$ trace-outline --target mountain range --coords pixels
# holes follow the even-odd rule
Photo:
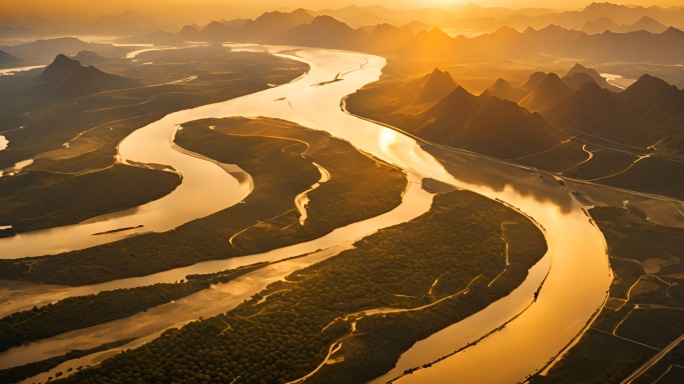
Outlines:
[[[349,108],[355,113],[389,123],[430,141],[470,150],[504,159],[512,159],[545,150],[578,133],[641,149],[656,148],[675,157],[684,159],[684,91],[653,76],[645,75],[624,91],[608,84],[595,70],[577,64],[562,77],[554,73],[534,72],[521,86],[515,86],[503,79],[496,80],[493,85],[477,96],[460,87],[448,73],[435,68],[432,73],[406,81],[384,80],[360,90],[348,99]]]
[[[620,33],[631,32],[642,30],[654,33],[662,33],[669,27],[648,16],[644,16],[640,20],[633,24],[627,25],[619,25],[609,18],[607,17],[601,17],[593,21],[589,21],[582,26],[581,30],[588,34],[594,34],[601,33],[608,31]]]
[[[440,8],[394,9],[378,6],[350,6],[336,9],[308,10],[313,15],[330,15],[356,28],[364,26],[385,23],[404,25],[412,21],[417,21],[444,29],[469,30],[484,32],[490,32],[504,26],[523,30],[528,27],[541,28],[551,23],[570,29],[582,30],[586,26],[586,33],[601,33],[607,29],[616,32],[628,32],[642,29],[655,33],[662,32],[668,25],[684,29],[684,9],[680,7],[663,8],[659,7],[626,6],[608,3],[593,3],[579,11],[561,11],[545,8],[532,8],[514,9],[502,7],[483,7],[471,3],[447,6]]]
[[[52,63],[45,68],[36,78],[37,84],[27,91],[31,96],[56,100],[70,99],[104,91],[136,87],[141,85],[135,80],[116,75],[105,73],[93,66],[84,66],[78,61],[61,54],[56,56]]]
[[[49,63],[59,54],[74,55],[82,51],[97,51],[99,55],[104,55],[108,57],[122,57],[128,51],[130,51],[130,47],[120,47],[109,44],[103,44],[89,43],[73,37],[64,37],[62,38],[44,39],[22,44],[0,47],[1,50],[23,60],[26,65],[37,65]]]
[[[387,122],[427,140],[447,145],[466,149],[500,158],[515,158],[547,149],[568,138],[565,134],[546,122],[537,113],[531,113],[516,103],[485,93],[477,97],[457,84],[447,72],[436,69],[431,73],[404,83],[380,83],[362,90],[348,99],[349,109],[359,114]]]
[[[528,28],[521,32],[509,27],[502,27],[494,32],[470,38],[460,36],[453,38],[438,28],[415,32],[409,26],[398,27],[385,23],[356,29],[330,16],[314,16],[301,8],[290,12],[268,12],[253,20],[234,22],[215,21],[200,29],[195,26],[186,26],[176,33],[159,31],[149,34],[127,38],[121,41],[128,43],[154,43],[159,44],[182,43],[186,41],[242,41],[262,43],[283,44],[362,50],[377,53],[427,54],[448,56],[457,53],[470,57],[503,58],[507,60],[545,53],[567,57],[582,57],[588,60],[601,61],[656,61],[662,63],[678,63],[684,60],[684,32],[671,26],[660,33],[653,33],[641,30],[636,32],[618,33],[608,32],[590,35],[583,32],[564,28],[557,25],[548,25],[541,29]]]
[[[4,51],[0,50],[0,69],[5,68],[10,68],[15,67],[22,63],[21,59],[10,54]]]

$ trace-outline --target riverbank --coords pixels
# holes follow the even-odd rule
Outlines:
[[[236,132],[261,128],[263,136],[225,135],[209,128],[223,129],[224,120],[206,120],[187,124],[177,133],[177,142],[188,149],[225,163],[238,163],[254,178],[255,190],[243,203],[184,225],[171,232],[146,234],[93,248],[45,257],[3,261],[2,278],[75,285],[90,284],[126,277],[144,275],[205,261],[254,254],[319,237],[338,227],[389,211],[399,204],[407,181],[401,171],[358,153],[348,144],[322,133],[279,121],[240,119],[227,119],[225,126],[236,126]],[[313,161],[331,172],[332,180],[309,194],[309,219],[301,226],[294,202],[296,196],[319,180],[320,174]]]
[[[32,159],[32,163],[17,174],[0,178],[4,206],[9,207],[0,218],[0,225],[13,227],[0,233],[5,236],[21,233],[20,237],[0,240],[0,251],[5,259],[52,254],[102,244],[147,231],[166,231],[193,219],[213,213],[241,200],[245,193],[236,193],[235,199],[209,193],[214,188],[238,189],[238,182],[227,176],[220,178],[220,171],[199,173],[183,169],[182,157],[167,146],[168,133],[162,132],[163,140],[156,140],[136,151],[134,140],[123,139],[156,130],[151,124],[174,112],[238,97],[286,83],[306,72],[308,65],[262,53],[231,52],[225,47],[177,49],[174,53],[148,52],[158,64],[142,67],[126,61],[99,65],[106,70],[142,80],[143,86],[88,95],[76,99],[48,100],[27,96],[25,90],[33,85],[35,74],[27,74],[3,81],[8,90],[23,97],[0,99],[0,107],[6,112],[0,130],[12,143],[11,147],[0,152],[0,169],[22,160]],[[173,207],[179,204],[170,197],[189,198],[188,184],[205,189],[208,201],[219,207],[196,206],[193,214]],[[144,225],[144,229],[94,238],[90,234]],[[165,76],[196,76],[185,82],[167,82]],[[199,68],[194,61],[201,53],[205,62]],[[202,186],[192,177],[196,175],[208,179]],[[121,163],[149,169],[126,169]],[[56,227],[60,229],[35,233],[36,230]],[[89,222],[79,226],[85,219],[94,219],[100,223]]]
[[[648,222],[644,213],[635,207],[628,205],[626,209],[611,207],[597,207],[590,211],[607,239],[611,264],[617,277],[611,285],[608,299],[591,328],[574,347],[552,366],[532,378],[531,383],[562,383],[585,382],[589,383],[618,382],[630,377],[635,383],[676,382],[681,372],[677,366],[682,364],[683,346],[675,344],[670,352],[666,349],[681,337],[684,320],[684,295],[683,282],[684,229],[658,225]]]
[[[346,339],[335,357],[344,356],[344,360],[324,368],[311,379],[328,383],[331,376],[338,382],[358,382],[367,380],[386,370],[404,349],[423,334],[428,334],[469,314],[510,291],[526,277],[527,271],[546,251],[543,237],[537,228],[523,216],[490,200],[465,191],[454,191],[437,198],[430,212],[405,224],[386,229],[355,244],[356,248],[291,275],[284,280],[271,285],[252,300],[223,315],[188,325],[134,351],[103,362],[98,368],[83,371],[66,381],[97,382],[103,376],[122,375],[126,366],[126,377],[148,369],[160,372],[162,376],[185,380],[216,378],[229,381],[238,376],[247,377],[257,370],[261,378],[276,377],[291,381],[303,376],[318,365],[333,341],[350,332],[352,337]],[[345,316],[377,308],[406,308],[421,307],[432,301],[440,303],[423,311],[387,316]],[[180,344],[187,350],[187,356],[195,356],[186,363],[176,360],[173,365],[164,364]],[[223,370],[198,369],[195,374],[187,376],[194,366],[223,366],[225,362],[220,357],[226,354],[235,362]],[[394,336],[383,344],[375,344],[376,321]],[[511,223],[506,239],[511,251],[510,265],[506,266],[505,243],[501,236],[501,222]],[[192,353],[198,335],[203,353]],[[421,252],[416,252],[415,244],[420,244]],[[476,284],[469,283],[480,275]]]

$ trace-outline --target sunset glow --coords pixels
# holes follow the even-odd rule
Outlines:
[[[518,0],[105,0],[0,0],[0,383],[68,384],[195,383],[235,384],[684,383],[684,4],[679,0],[634,0],[613,2]]]

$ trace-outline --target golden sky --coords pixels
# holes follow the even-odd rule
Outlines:
[[[129,9],[148,14],[153,13],[162,16],[179,16],[197,13],[220,14],[221,18],[242,17],[252,17],[266,10],[288,10],[298,7],[317,9],[344,7],[351,4],[362,5],[370,5],[375,4],[394,7],[416,7],[445,6],[457,4],[473,3],[483,6],[504,6],[513,8],[532,7],[549,7],[549,4],[567,9],[578,9],[590,4],[593,0],[566,0],[562,2],[550,2],[546,0],[252,0],[246,1],[224,0],[0,0],[0,18],[28,16],[30,15],[53,16],[61,18],[90,18],[105,14],[117,14]],[[682,5],[682,0],[636,0],[622,1],[616,0],[612,3],[665,6]]]

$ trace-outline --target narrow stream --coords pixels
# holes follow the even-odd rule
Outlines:
[[[321,186],[321,184],[325,183],[331,179],[330,173],[326,169],[319,165],[314,162],[313,165],[316,166],[320,173],[321,177],[318,182],[312,185],[311,188],[303,192],[295,197],[295,205],[300,215],[299,221],[300,225],[304,225],[307,218],[308,218],[307,207],[310,200],[308,194]]]

